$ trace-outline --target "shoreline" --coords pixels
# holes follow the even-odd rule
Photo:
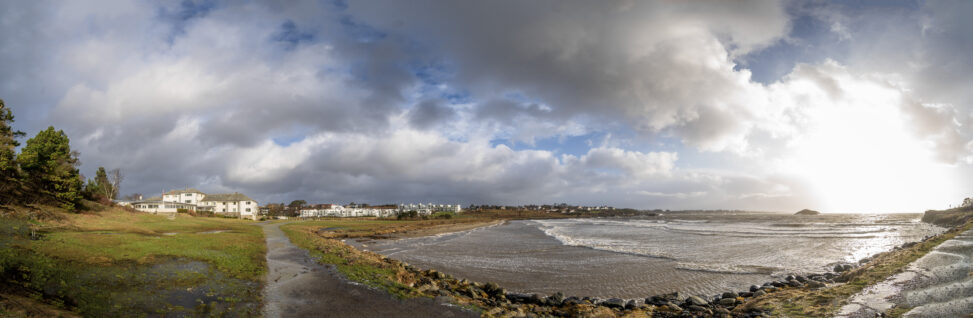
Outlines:
[[[366,250],[362,247],[340,242],[344,237],[360,241],[431,236],[466,231],[487,226],[503,224],[507,221],[494,219],[486,221],[463,222],[459,224],[441,224],[400,231],[395,230],[374,232],[369,235],[358,235],[339,237],[317,233],[321,238],[339,239],[339,243],[360,254],[373,255],[385,266],[395,268],[398,273],[392,280],[404,285],[406,297],[429,297],[444,299],[461,306],[470,306],[483,309],[483,316],[521,316],[527,314],[587,316],[592,315],[602,315],[612,317],[634,314],[667,317],[689,314],[715,315],[770,316],[793,312],[793,306],[781,307],[773,302],[788,303],[794,300],[804,299],[810,294],[834,294],[832,290],[842,290],[859,283],[858,279],[873,268],[898,259],[900,253],[911,252],[929,245],[934,246],[958,227],[954,227],[941,234],[898,246],[889,251],[881,253],[860,262],[844,264],[833,271],[818,274],[800,275],[788,275],[787,279],[751,286],[749,291],[729,291],[713,296],[700,297],[678,292],[633,299],[584,297],[568,297],[560,293],[550,295],[513,293],[492,282],[476,282],[455,277],[433,269],[421,269],[398,260]],[[835,302],[847,300],[842,293],[832,296]],[[827,310],[828,305],[818,305],[817,310]]]

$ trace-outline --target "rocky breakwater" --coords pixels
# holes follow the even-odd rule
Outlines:
[[[805,275],[789,275],[780,280],[752,286],[745,291],[729,291],[709,297],[704,297],[677,292],[638,299],[631,299],[567,296],[561,293],[550,295],[512,293],[494,283],[480,283],[457,278],[435,270],[422,270],[404,263],[398,263],[418,278],[412,286],[419,294],[435,298],[439,301],[482,308],[484,317],[638,317],[642,316],[661,317],[771,317],[771,312],[757,308],[746,308],[742,305],[759,297],[784,290],[824,288],[843,279],[843,274],[857,268],[858,264],[836,264],[833,272]]]

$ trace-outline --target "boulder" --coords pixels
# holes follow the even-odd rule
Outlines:
[[[733,306],[736,304],[737,300],[734,298],[722,298],[721,300],[720,298],[719,304],[723,306]]]
[[[668,307],[670,310],[678,312],[684,311],[682,310],[684,309],[674,303],[670,302],[669,302],[664,305],[664,306]]]
[[[755,297],[759,297],[762,296],[766,294],[766,292],[762,290],[759,290],[753,293],[754,298]]]
[[[816,281],[809,281],[806,285],[807,287],[812,288],[821,288],[826,287],[826,284]]]
[[[756,285],[751,285],[749,289],[750,292],[755,292],[759,290],[759,287]]]
[[[699,306],[705,306],[709,304],[709,302],[708,302],[702,298],[697,296],[690,296],[686,299],[685,303],[690,305],[691,307],[692,305]]]
[[[737,293],[733,292],[724,292],[723,294],[722,292],[721,298],[735,298],[739,295]]]
[[[617,298],[611,298],[607,300],[606,300],[601,303],[601,305],[606,306],[604,307],[623,309],[625,307],[626,303],[623,299]]]

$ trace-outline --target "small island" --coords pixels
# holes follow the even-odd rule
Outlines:
[[[819,215],[820,213],[820,212],[813,210],[808,209],[804,209],[794,214],[797,215]]]

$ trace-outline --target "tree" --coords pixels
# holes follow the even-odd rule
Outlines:
[[[120,190],[120,185],[124,178],[124,177],[119,168],[115,168],[108,172],[108,184],[111,188],[109,195],[109,199],[113,200],[117,198],[119,194]]]
[[[13,130],[10,124],[14,122],[14,117],[10,109],[5,106],[4,101],[0,98],[0,204],[12,203],[4,201],[15,200],[18,196],[13,193],[20,186],[20,172],[16,158],[16,149],[20,144],[15,139],[24,136],[24,132]]]
[[[21,168],[26,175],[26,182],[32,190],[40,194],[42,199],[51,199],[67,210],[74,210],[80,202],[81,197],[82,183],[77,167],[79,163],[76,152],[71,150],[68,136],[61,130],[56,130],[52,126],[40,132],[33,138],[29,139],[17,159]]]

